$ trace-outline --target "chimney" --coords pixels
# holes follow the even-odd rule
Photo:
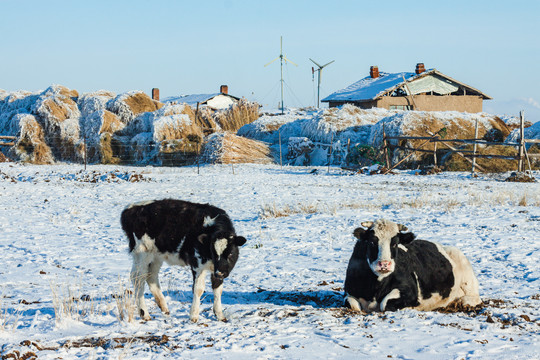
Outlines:
[[[151,96],[153,100],[159,101],[160,96],[159,93],[159,89],[157,88],[152,88],[152,96]]]
[[[379,73],[378,66],[371,66],[370,69],[370,74],[371,78],[375,78],[374,79],[379,77]]]
[[[226,85],[221,85],[220,88],[220,93],[227,94],[228,94],[228,86]]]
[[[416,71],[415,69],[416,74],[420,74],[424,72],[425,72],[425,70],[424,63],[417,63],[416,66]]]

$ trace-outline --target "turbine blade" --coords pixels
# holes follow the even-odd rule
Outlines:
[[[265,68],[267,66],[279,59],[281,57],[278,57],[276,58],[270,62],[264,65]]]
[[[321,68],[321,65],[320,65],[312,59],[310,57],[309,60],[310,60],[320,68]]]
[[[294,65],[297,66],[298,66],[297,64],[290,60],[284,55],[283,54],[283,59],[287,62],[289,62]]]
[[[332,60],[332,61],[322,66],[323,67],[325,67],[329,65],[334,62],[336,61],[334,60]]]

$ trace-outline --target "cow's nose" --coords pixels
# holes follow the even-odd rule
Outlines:
[[[382,269],[386,269],[385,270],[389,269],[391,265],[391,261],[379,261],[378,263],[378,267]]]

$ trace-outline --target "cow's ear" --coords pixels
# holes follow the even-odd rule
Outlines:
[[[237,246],[241,246],[245,244],[247,240],[244,237],[240,236],[236,236],[234,240],[234,241]]]
[[[399,233],[398,235],[400,244],[408,244],[412,242],[415,238],[416,237],[414,233],[410,232],[408,233]]]
[[[201,234],[198,236],[198,240],[200,243],[204,243],[204,240],[208,238],[208,235],[206,234]]]
[[[360,227],[354,230],[353,234],[357,239],[361,240],[365,234],[367,230],[364,229]]]

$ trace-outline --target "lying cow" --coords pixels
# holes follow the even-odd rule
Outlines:
[[[223,314],[221,300],[223,281],[229,274],[237,261],[239,253],[238,247],[245,244],[246,238],[236,235],[232,222],[225,211],[211,205],[194,203],[178,200],[168,199],[130,205],[121,213],[121,225],[129,240],[129,249],[133,259],[131,278],[134,286],[136,302],[141,319],[149,320],[150,318],[144,299],[144,282],[148,283],[150,290],[162,312],[170,314],[161,290],[158,275],[164,261],[171,265],[190,266],[193,274],[193,299],[190,314],[191,321],[198,322],[200,301],[205,285],[206,272],[211,272],[211,280],[214,297],[213,311],[219,320],[226,320]]]
[[[365,222],[361,224],[364,228],[354,229],[354,236],[358,239],[348,265],[345,283],[346,302],[353,310],[376,311],[395,310],[409,307],[421,310],[431,310],[444,307],[457,300],[464,305],[475,306],[481,303],[477,280],[469,262],[460,250],[454,247],[444,247],[439,244],[421,240],[415,240],[415,235],[407,231],[405,226],[386,220],[378,220],[374,222]]]

